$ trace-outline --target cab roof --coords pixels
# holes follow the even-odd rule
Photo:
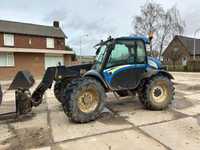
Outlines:
[[[148,44],[149,43],[149,39],[147,37],[143,36],[126,36],[122,37],[119,37],[115,39],[118,40],[140,40],[144,41],[145,44]]]

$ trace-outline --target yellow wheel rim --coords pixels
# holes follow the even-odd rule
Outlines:
[[[151,92],[152,98],[153,98],[155,102],[160,103],[164,102],[167,98],[168,96],[168,92],[167,87],[165,83],[159,82],[156,86],[152,88]]]
[[[83,91],[81,92],[78,99],[78,104],[79,110],[85,113],[89,113],[95,111],[95,110],[98,106],[98,104],[99,100],[98,95],[95,89],[89,89],[85,91]]]

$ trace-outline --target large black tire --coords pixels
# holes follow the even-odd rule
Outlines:
[[[153,77],[147,81],[145,83],[143,89],[138,92],[139,98],[141,102],[147,109],[154,110],[162,110],[167,108],[174,98],[175,93],[174,91],[175,89],[171,80],[168,78],[164,76],[160,75]]]
[[[65,100],[63,104],[64,111],[71,121],[78,123],[86,123],[94,120],[99,116],[103,109],[104,108],[106,96],[105,91],[101,84],[96,80],[92,78],[86,77],[85,77],[75,80],[68,84],[65,90],[65,97],[64,95]]]
[[[64,91],[66,87],[67,83],[66,82],[58,81],[57,81],[54,86],[54,94],[57,100],[61,103],[63,103],[64,99],[63,96],[64,98]]]

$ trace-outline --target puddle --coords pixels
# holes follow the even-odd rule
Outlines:
[[[194,85],[190,85],[182,83],[176,83],[174,84],[176,87],[176,89],[187,91],[196,91],[200,90],[200,85],[198,84]]]
[[[131,112],[135,110],[142,109],[145,107],[138,101],[140,100],[123,100],[121,101],[110,102],[106,104],[108,105],[105,105],[115,113],[124,112],[128,112],[126,113]]]
[[[193,103],[189,101],[186,100],[186,98],[181,98],[183,99],[177,99],[172,102],[172,108],[179,109],[183,109],[193,106]]]
[[[7,149],[10,150],[24,150],[33,148],[42,147],[48,146],[50,143],[50,135],[48,129],[40,128],[28,128],[24,129],[16,129],[18,130],[12,129],[15,134],[16,135],[4,141],[3,144],[8,144],[11,146]]]
[[[100,122],[106,124],[115,124],[119,125],[126,124],[129,122],[126,120],[126,117],[123,117],[116,114],[111,111],[110,109],[106,108],[105,108],[102,113],[99,119],[97,120]]]
[[[124,117],[117,115],[111,115],[113,116],[109,115],[103,115],[105,116],[101,116],[101,117],[98,121],[105,124],[116,125],[120,125],[129,124],[129,123],[126,119],[126,117]]]
[[[185,89],[191,91],[196,91],[200,90],[200,85],[193,85],[195,86],[190,86]]]
[[[184,97],[184,93],[180,92],[176,92],[175,99],[176,100],[172,101],[171,108],[179,109],[183,109],[193,106],[193,103],[190,101],[185,98],[187,97]]]

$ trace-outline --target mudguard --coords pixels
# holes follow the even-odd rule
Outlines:
[[[174,77],[168,72],[164,70],[160,70],[156,73],[158,74],[162,74],[164,76],[168,77],[170,79],[174,80]]]
[[[147,75],[146,73],[147,76],[145,77],[149,78],[156,75],[161,75],[165,76],[170,79],[174,80],[174,77],[168,72],[164,70],[157,70],[150,67],[151,68],[147,68]]]
[[[84,77],[92,77],[99,81],[105,89],[108,89],[109,88],[108,85],[100,73],[95,70],[91,70],[87,72],[84,74]]]

